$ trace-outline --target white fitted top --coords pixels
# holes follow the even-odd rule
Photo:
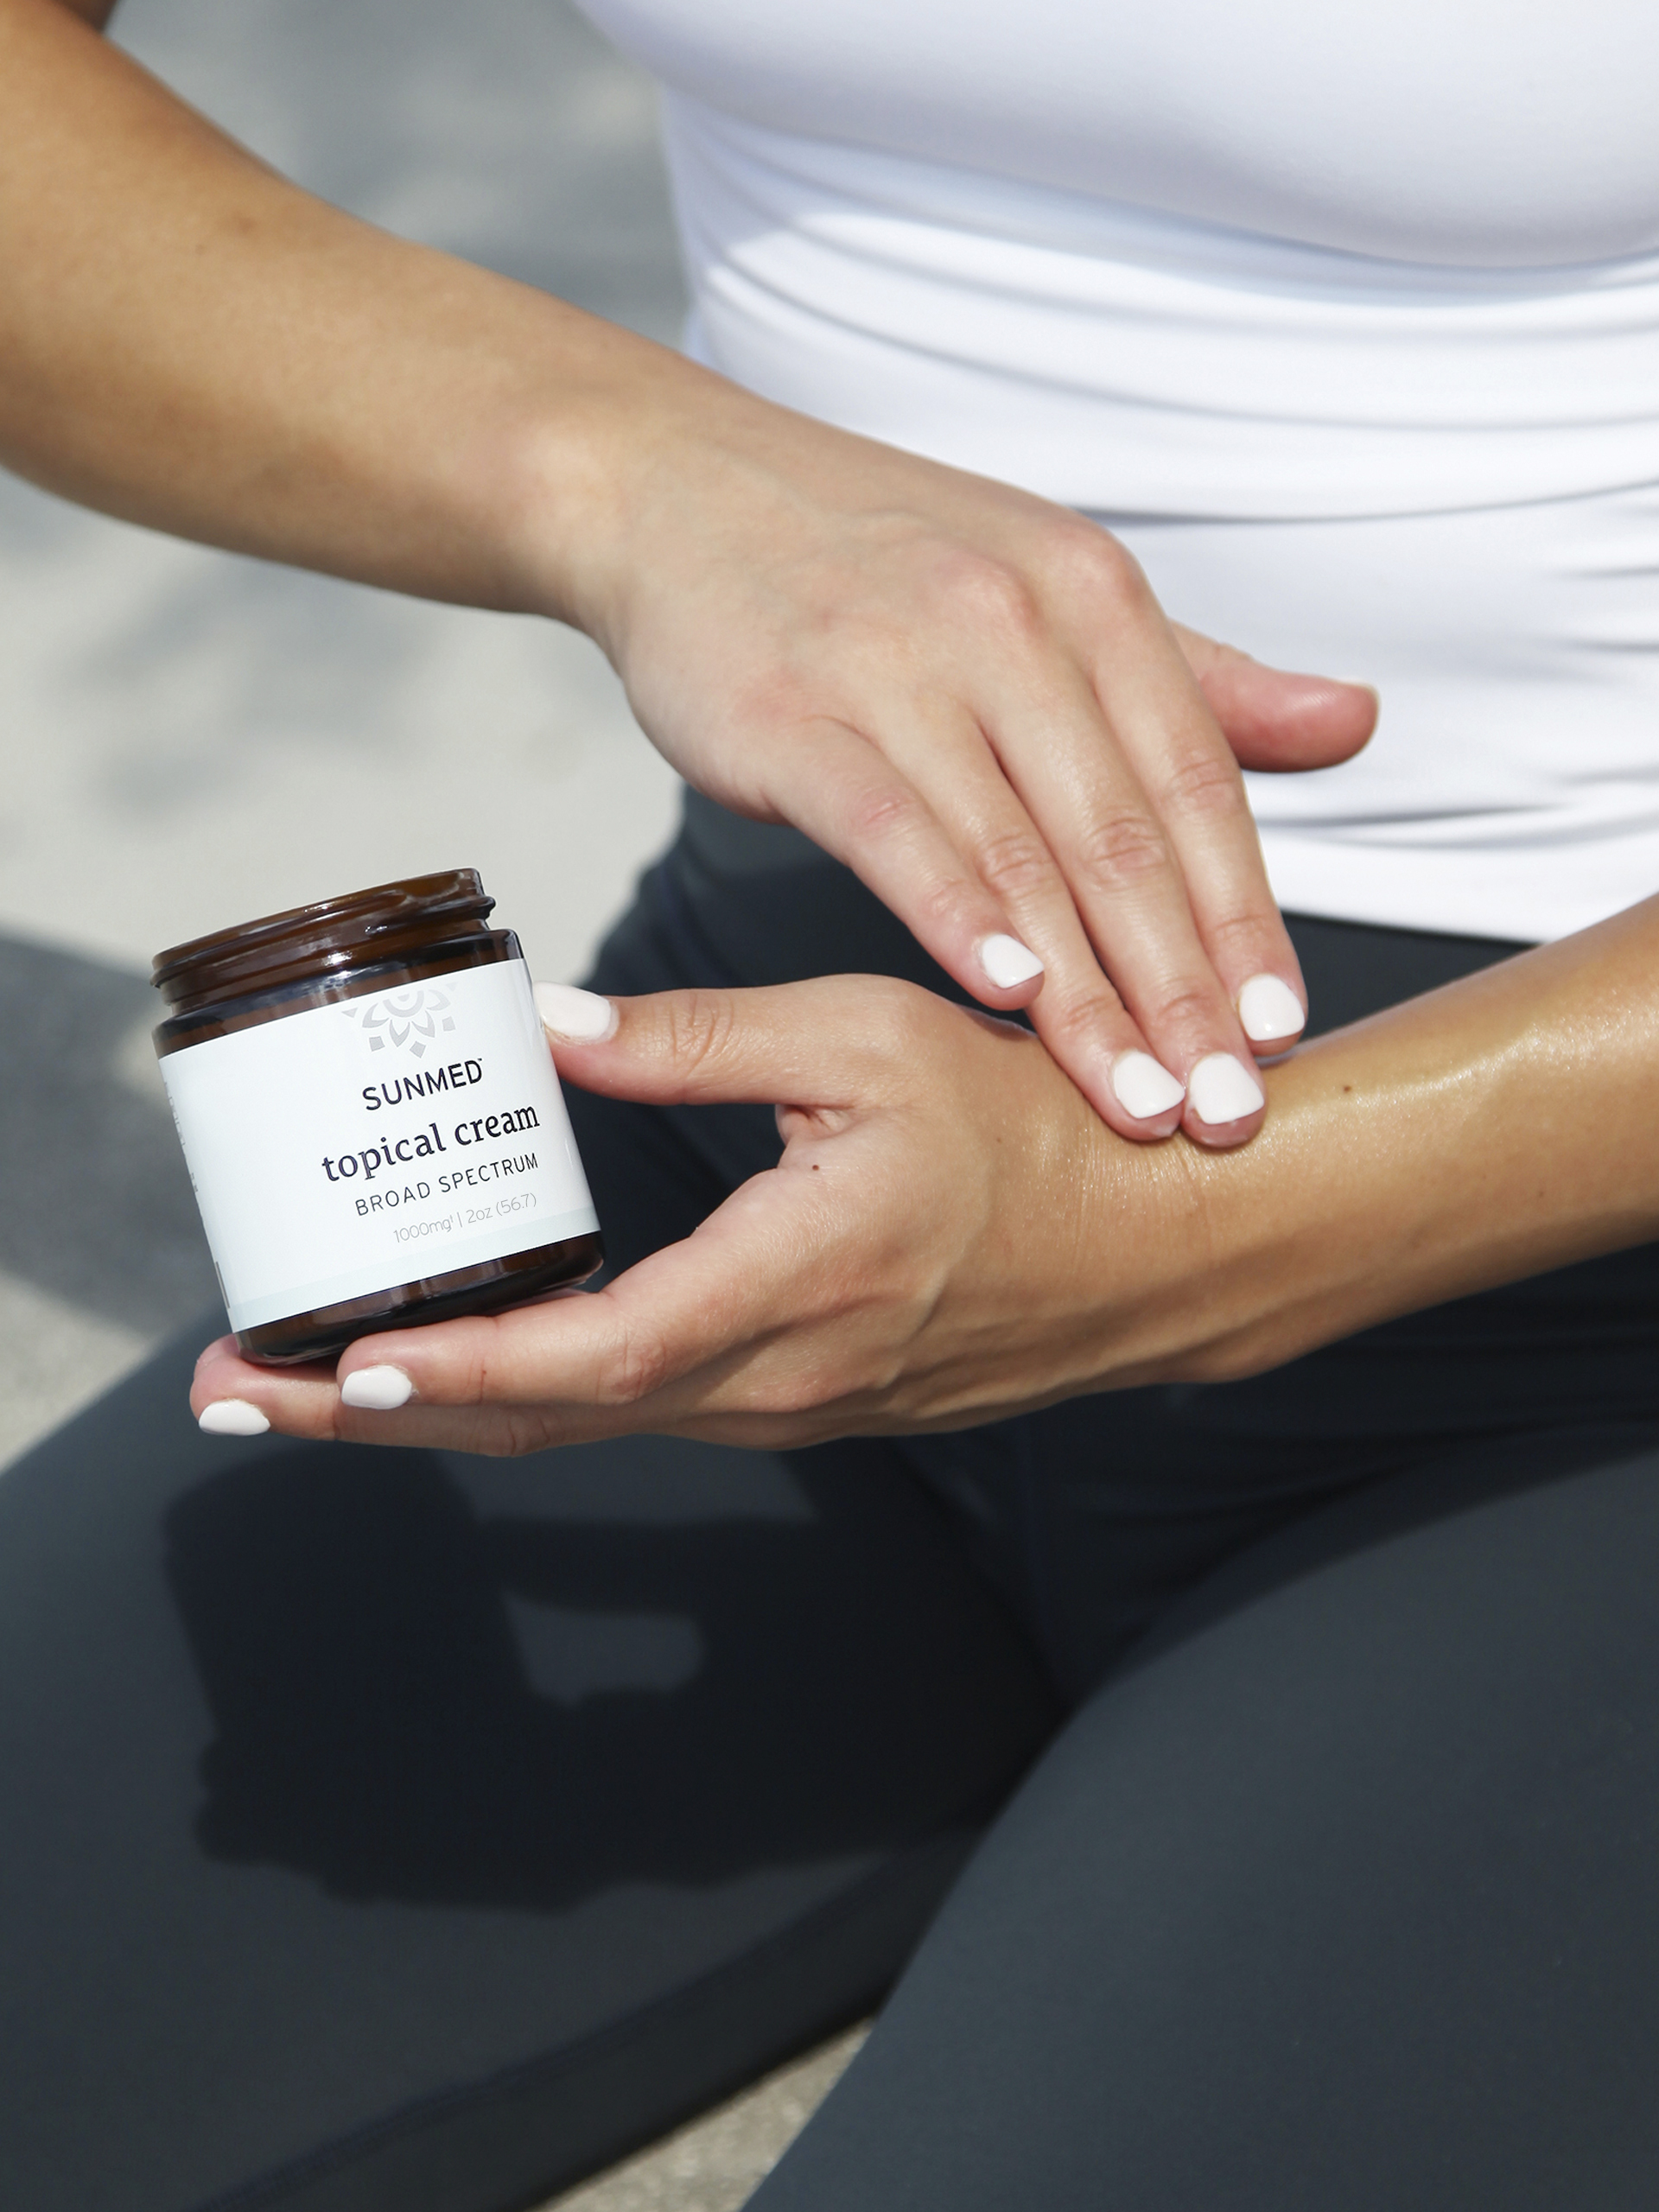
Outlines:
[[[1659,7],[1643,0],[842,0],[823,10],[762,0],[586,0],[595,20],[664,82],[669,155],[695,302],[692,347],[726,374],[786,404],[1099,513],[1133,545],[1172,613],[1271,660],[1377,682],[1385,696],[1380,734],[1359,760],[1313,777],[1250,780],[1281,902],[1306,912],[1525,939],[1563,934],[1659,888]]]

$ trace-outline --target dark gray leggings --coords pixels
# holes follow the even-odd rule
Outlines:
[[[645,1439],[518,1463],[201,1438],[181,1405],[192,1345],[182,1341],[0,1481],[0,2199],[10,2211],[501,2212],[534,2202],[893,1993],[868,2049],[760,2195],[764,2212],[978,2212],[976,2208],[1645,2206],[1659,2167],[1659,1489],[1658,1268],[1644,1251],[1393,1325],[1249,1384],[1090,1399],[960,1437],[754,1454]],[[601,980],[619,991],[861,967],[941,981],[843,872],[694,807],[689,834],[605,950]],[[572,1100],[616,1262],[683,1232],[776,1147],[764,1110],[660,1112]],[[1338,1020],[1502,956],[1507,947],[1298,923],[1317,1009]]]

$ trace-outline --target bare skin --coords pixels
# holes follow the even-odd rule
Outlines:
[[[747,816],[794,823],[856,870],[965,988],[998,1012],[1028,1007],[1044,1044],[1119,1135],[1230,1147],[1255,1135],[1261,1109],[1235,1110],[1255,1051],[1281,1052],[1306,1005],[1297,962],[1271,899],[1236,766],[1300,770],[1344,760],[1367,740],[1376,704],[1364,688],[1278,674],[1166,621],[1135,563],[1109,534],[1057,506],[807,421],[537,291],[389,237],[298,190],[237,147],[98,35],[100,0],[0,0],[0,460],[54,491],[165,531],[412,593],[555,617],[590,631],[614,660],[647,734],[692,783]],[[1292,1020],[1251,1039],[1236,1011],[1243,986],[1259,976],[1287,987]],[[1185,1085],[1219,1054],[1241,1065],[1221,1119],[1152,1071],[1144,1054]],[[1006,933],[1032,950],[1043,972],[999,982],[985,940]]]
[[[562,1074],[594,1091],[661,1102],[781,1098],[782,1162],[742,1186],[689,1239],[647,1258],[600,1293],[361,1340],[329,1370],[270,1370],[244,1362],[226,1338],[201,1356],[191,1406],[242,1399],[293,1435],[508,1452],[636,1430],[785,1446],[839,1434],[959,1427],[1096,1389],[1250,1375],[1394,1314],[1658,1236],[1659,899],[1607,923],[1309,1046],[1268,1073],[1274,1111],[1254,1146],[1225,1158],[1186,1143],[1133,1147],[1105,1128],[1035,1039],[896,982],[853,976],[757,992],[675,994],[617,1002],[620,1026],[608,1042],[556,1044]],[[347,1376],[390,1366],[410,1379],[415,1401],[393,1412],[353,1409],[340,1395]]]
[[[858,1429],[950,1427],[1096,1388],[1252,1372],[1387,1314],[1655,1233],[1653,907],[1311,1049],[1268,1073],[1274,1122],[1244,1154],[1214,1153],[1256,1132],[1259,1112],[1207,1125],[1185,1103],[1137,1120],[1116,1096],[1111,1074],[1142,1044],[1183,1079],[1211,1052],[1247,1057],[1234,1002],[1252,973],[1301,982],[1269,899],[1231,763],[1297,768],[1346,757],[1371,728],[1368,693],[1276,674],[1166,625],[1135,568],[1106,535],[1045,504],[804,422],[541,295],[388,238],[297,192],[188,111],[55,0],[0,0],[0,454],[42,484],[156,527],[405,590],[577,621],[610,651],[661,749],[713,795],[763,819],[793,819],[859,870],[963,984],[997,1011],[1030,1004],[1043,1044],[870,979],[629,1006],[612,1043],[558,1048],[572,1080],[639,1097],[789,1098],[785,1164],[739,1192],[698,1234],[595,1295],[355,1345],[340,1371],[401,1363],[419,1397],[397,1414],[344,1408],[335,1376],[272,1374],[210,1349],[194,1401],[245,1396],[295,1433],[513,1449],[632,1428],[785,1442]],[[1036,948],[1046,982],[991,987],[975,946],[1005,926]]]

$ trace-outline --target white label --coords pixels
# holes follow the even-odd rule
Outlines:
[[[165,1054],[160,1064],[234,1331],[596,1230],[597,1222],[523,960],[508,960],[268,1021]]]

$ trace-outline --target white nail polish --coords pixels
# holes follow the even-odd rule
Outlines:
[[[1252,1042],[1271,1042],[1298,1035],[1305,1026],[1306,1014],[1301,1003],[1289,986],[1275,975],[1262,973],[1248,979],[1238,994],[1237,1009],[1242,1027]]]
[[[341,1383],[341,1399],[345,1404],[359,1409],[395,1410],[407,1403],[414,1393],[414,1386],[409,1374],[391,1364],[378,1364],[354,1371]]]
[[[1197,1117],[1211,1127],[1243,1119],[1262,1108],[1266,1096],[1256,1077],[1233,1055],[1218,1052],[1207,1055],[1191,1071],[1187,1093]]]
[[[268,1417],[250,1402],[232,1398],[210,1402],[197,1417],[200,1429],[210,1434],[244,1437],[251,1437],[267,1433],[270,1426]]]
[[[533,995],[543,1026],[556,1035],[575,1041],[601,1042],[614,1035],[620,1022],[616,1006],[607,997],[570,986],[550,983],[536,983]]]
[[[1136,1049],[1119,1055],[1111,1066],[1112,1090],[1127,1113],[1136,1120],[1147,1120],[1167,1112],[1180,1103],[1186,1094],[1180,1082],[1151,1056]]]
[[[1006,933],[997,932],[979,940],[976,949],[982,967],[991,982],[999,988],[1011,988],[1044,973],[1044,964],[1022,942]]]

